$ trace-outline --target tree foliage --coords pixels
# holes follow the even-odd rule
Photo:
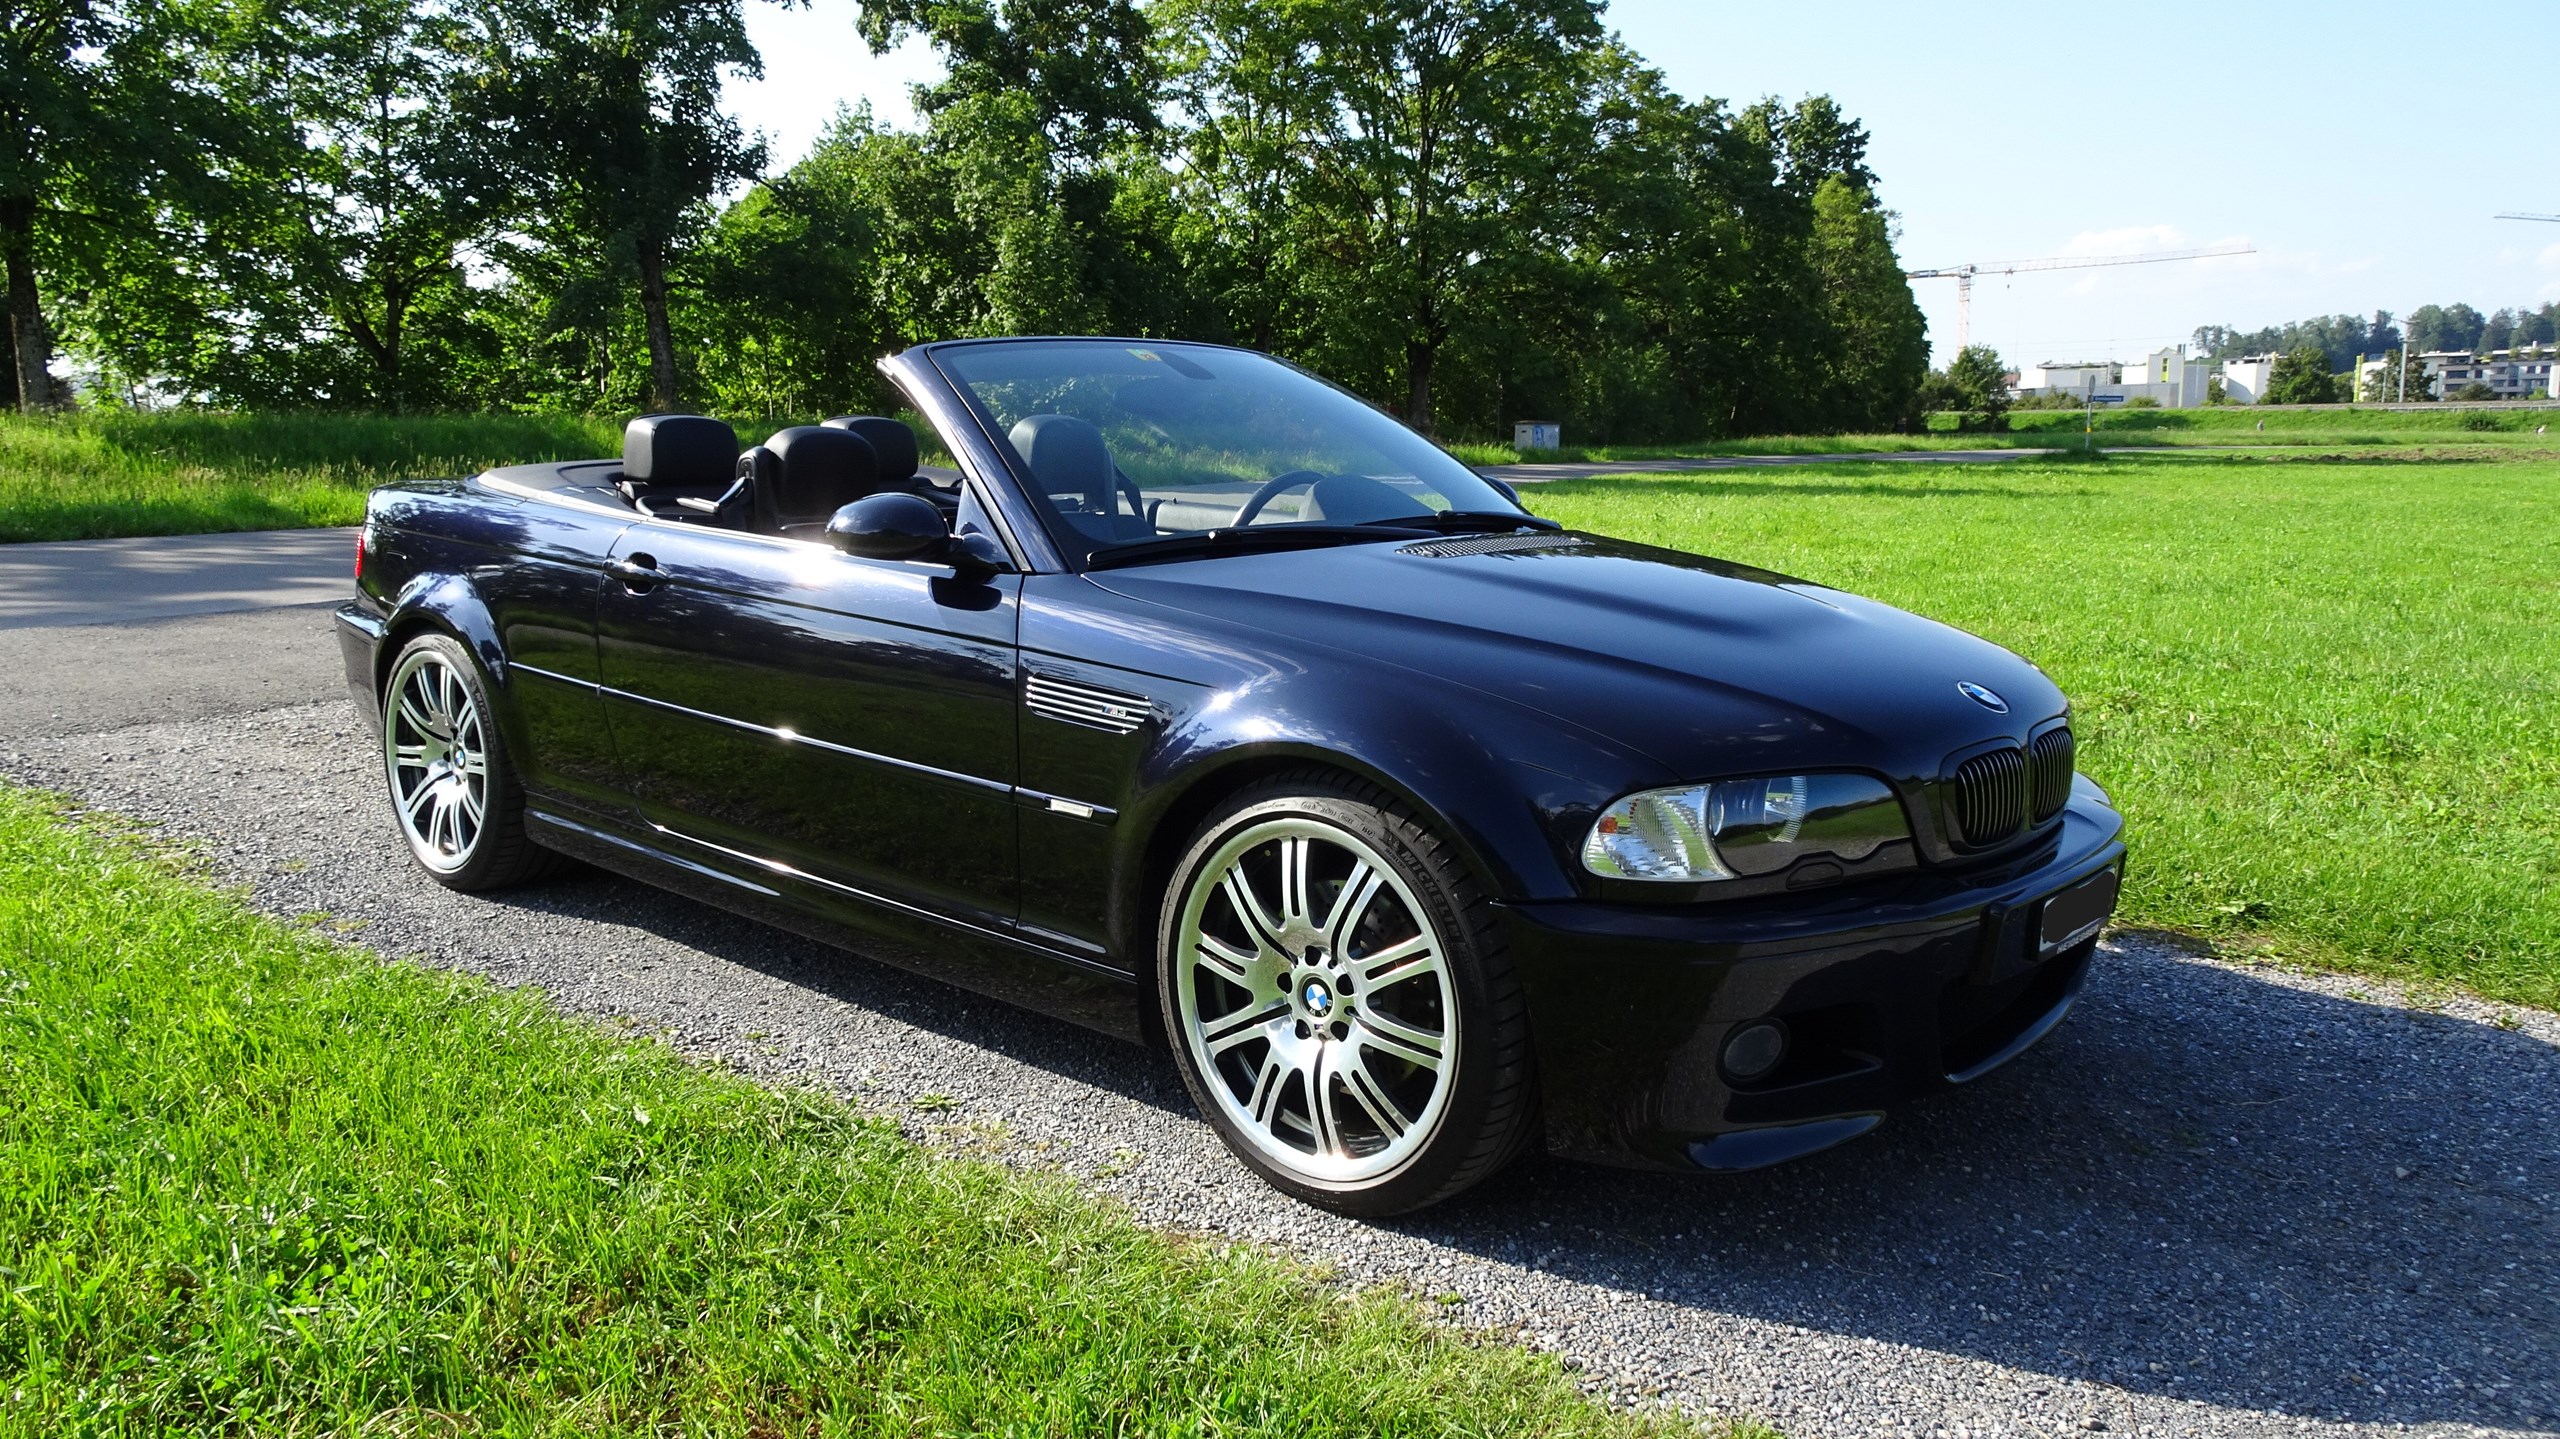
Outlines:
[[[2262,402],[2276,404],[2317,404],[2336,403],[2345,398],[2325,353],[2315,346],[2305,345],[2277,357],[2271,369]]]
[[[60,286],[72,351],[107,390],[143,386],[212,402],[363,407],[665,408],[797,414],[894,404],[872,365],[881,353],[928,339],[1008,332],[1094,332],[1230,340],[1296,358],[1441,433],[1497,434],[1515,418],[1559,419],[1588,440],[1890,427],[1918,413],[1928,348],[1860,124],[1826,97],[1742,107],[1682,96],[1605,30],[1598,0],[861,0],[858,31],[877,48],[922,35],[944,54],[945,78],[920,90],[914,130],[849,111],[805,156],[776,173],[718,105],[725,81],[758,70],[738,0],[346,0],[51,0],[159,6],[207,38],[134,59],[115,83],[202,92],[187,143],[225,156],[192,187],[153,181],[143,136],[131,161],[66,163],[46,184],[129,196],[110,233],[145,237],[82,269],[58,241],[30,248]],[[55,45],[57,66],[123,67],[109,28]],[[0,164],[0,222],[15,176]]]

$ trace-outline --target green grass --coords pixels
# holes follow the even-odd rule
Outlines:
[[[340,525],[360,521],[368,489],[395,480],[467,473],[491,464],[599,455],[618,452],[618,426],[575,416],[407,416],[98,411],[59,416],[0,415],[0,542]]]
[[[622,446],[619,420],[573,415],[347,415],[180,410],[148,413],[103,410],[32,418],[0,411],[0,543],[342,525],[360,522],[368,490],[395,481],[467,474],[495,465],[616,455]],[[795,419],[762,418],[735,422],[743,443],[753,443]],[[928,442],[924,462],[948,464],[950,458]]]
[[[2083,769],[2110,789],[2129,817],[2134,858],[2122,919],[2232,941],[2304,961],[2466,986],[2490,997],[2560,1009],[2560,462],[2121,454],[2111,457],[1918,467],[1828,466],[1547,483],[1529,496],[1534,507],[1569,524],[1749,562],[1883,599],[1992,638],[2043,665],[2075,700]]]
[[[2355,449],[2411,447],[2560,449],[2560,409],[2497,406],[2447,407],[2428,411],[2259,409],[2252,407],[2219,407],[2184,410],[2144,408],[2101,411],[2093,417],[2100,448],[2250,445]],[[1464,461],[1479,465],[1547,461],[1612,461],[1779,454],[1865,454],[1923,450],[2018,448],[2067,450],[2083,444],[2083,414],[2076,411],[2012,411],[2007,430],[1958,432],[1952,414],[1933,415],[1929,431],[1917,434],[1767,436],[1668,444],[1568,446],[1560,450],[1523,452],[1501,442],[1465,441],[1450,446]],[[2537,426],[2552,426],[2553,434],[2535,436]]]
[[[75,828],[26,792],[0,789],[0,1229],[0,1434],[1272,1435],[1641,1434],[1669,1427],[1588,1402],[1553,1359],[1463,1337],[1422,1320],[1413,1299],[1338,1290],[1245,1247],[1152,1234],[1060,1181],[934,1155],[825,1098],[771,1091],[553,1015],[535,998],[349,951],[250,912],[93,821]]]

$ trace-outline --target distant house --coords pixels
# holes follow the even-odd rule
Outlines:
[[[2260,402],[2266,393],[2277,357],[2271,354],[2251,354],[2223,362],[2221,376],[2227,401],[2234,404],[2254,404]]]
[[[2415,358],[2420,369],[2411,376],[2412,399],[2420,398],[2419,374],[2433,384],[2423,394],[2443,401],[2471,383],[2485,384],[2500,401],[2550,396],[2560,355],[2548,346],[2486,352],[2458,351],[2425,352]],[[2389,357],[2365,360],[2360,371],[2360,388],[2373,389],[2397,397],[2395,361]]]
[[[2049,361],[2020,371],[2018,387],[2019,396],[2064,395],[2098,405],[2121,405],[2141,397],[2167,408],[2197,407],[2205,403],[2209,366],[2202,357],[2190,357],[2181,347],[2151,351],[2140,360],[2066,363]]]
[[[2548,398],[2553,392],[2555,352],[2548,346],[2481,352],[2424,352],[2419,358],[2436,382],[2435,393],[2438,398],[2448,398],[2468,384],[2486,385],[2500,400],[2522,399],[2538,395]]]

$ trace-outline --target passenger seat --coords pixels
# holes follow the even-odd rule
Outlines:
[[[840,428],[798,426],[781,430],[741,458],[739,468],[745,478],[757,532],[799,538],[814,538],[842,505],[900,486],[882,483],[880,456],[862,435]]]

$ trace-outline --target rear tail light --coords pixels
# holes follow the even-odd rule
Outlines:
[[[366,553],[366,530],[359,526],[355,539],[355,556],[353,573],[356,580],[360,582],[363,576]]]

